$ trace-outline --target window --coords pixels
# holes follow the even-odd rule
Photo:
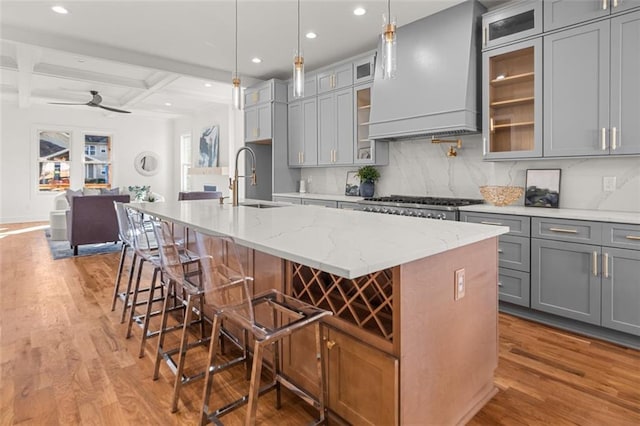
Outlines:
[[[70,152],[71,132],[59,131],[38,131],[38,146],[39,154],[38,158],[39,168],[39,178],[38,185],[39,191],[57,191],[64,190],[70,187]]]
[[[105,135],[97,135],[85,134],[84,139],[85,148],[84,165],[84,186],[91,188],[110,188],[111,184],[111,136]]]
[[[191,166],[192,157],[191,140],[191,134],[185,134],[180,136],[180,150],[181,172],[181,182],[180,186],[182,191],[189,191],[189,169]]]

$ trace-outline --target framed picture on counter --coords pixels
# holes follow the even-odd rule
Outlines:
[[[348,171],[347,174],[345,189],[345,196],[359,196],[359,187],[360,181],[357,175],[357,171]]]
[[[526,183],[525,206],[537,207],[559,208],[560,184],[561,169],[528,169],[526,172]]]

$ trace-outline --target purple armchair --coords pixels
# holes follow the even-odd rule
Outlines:
[[[116,213],[112,205],[114,201],[130,203],[130,195],[95,195],[93,196],[80,196],[71,198],[70,209],[66,213],[68,240],[74,251],[74,255],[78,255],[78,245],[110,242],[115,242],[119,240],[118,233],[118,226]]]

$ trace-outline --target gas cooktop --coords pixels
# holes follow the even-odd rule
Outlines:
[[[457,207],[485,203],[482,199],[453,198],[439,197],[401,196],[403,195],[389,195],[391,196],[366,198],[362,202],[379,204],[388,203],[395,205],[404,205],[411,204],[416,206],[425,207],[441,206],[448,207]]]

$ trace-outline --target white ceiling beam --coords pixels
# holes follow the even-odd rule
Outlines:
[[[151,95],[161,90],[179,78],[179,75],[166,73],[156,72],[147,80],[149,80],[145,85],[148,87],[142,92],[131,97],[124,102],[122,106],[124,108],[131,108]]]
[[[29,30],[10,25],[3,25],[2,39],[18,43],[23,43],[86,56],[100,58],[127,64],[135,65],[208,80],[226,82],[231,81],[231,73],[227,71],[179,61],[164,57],[156,56],[141,52],[124,49],[64,36],[29,29]],[[262,80],[249,77],[243,77],[243,84],[250,86]]]
[[[87,82],[91,82],[120,87],[125,87],[133,89],[143,90],[147,87],[144,81],[129,78],[83,70],[51,64],[41,63],[36,65],[33,71],[34,74],[59,78],[70,80],[78,80]]]
[[[30,101],[32,86],[32,79],[34,67],[41,55],[41,50],[33,47],[22,45],[18,45],[16,48],[16,61],[18,73],[18,104],[19,108],[29,108],[31,101]]]

